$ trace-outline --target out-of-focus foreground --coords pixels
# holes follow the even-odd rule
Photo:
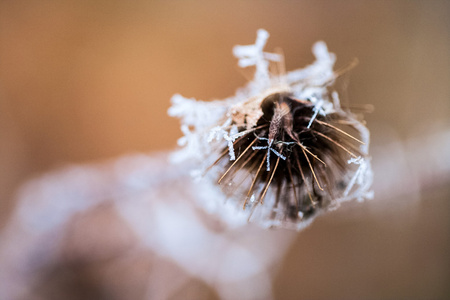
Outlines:
[[[246,242],[235,232],[224,239],[246,244],[263,261],[261,248],[271,253],[266,266],[275,276],[272,283],[274,299],[445,299],[450,293],[450,150],[450,3],[446,1],[177,1],[16,1],[0,1],[0,218],[0,229],[12,219],[18,188],[28,180],[68,164],[86,164],[131,153],[172,149],[180,133],[178,122],[167,117],[170,96],[175,93],[206,100],[227,97],[246,82],[247,70],[239,71],[231,51],[232,45],[253,43],[257,28],[265,28],[271,35],[266,50],[281,47],[285,53],[287,71],[312,63],[311,44],[322,39],[337,56],[337,67],[344,67],[356,57],[361,63],[338,82],[342,99],[354,105],[373,104],[376,110],[366,117],[372,136],[375,199],[364,203],[349,203],[337,211],[318,218],[310,228],[296,235],[280,230],[267,233],[267,240],[290,246],[286,255],[275,259],[264,233],[253,228],[242,232]],[[105,203],[88,212],[73,216],[62,241],[53,253],[58,259],[42,275],[48,280],[30,281],[34,295],[49,299],[70,295],[75,299],[143,299],[145,295],[157,299],[208,299],[216,297],[214,281],[183,265],[183,259],[171,261],[161,252],[136,249],[137,234]],[[23,247],[35,247],[43,240],[30,241],[7,247],[28,253]],[[37,265],[50,255],[36,251],[27,263]],[[183,273],[182,279],[159,275],[154,271],[169,268],[168,274]],[[220,252],[220,245],[197,245],[189,251],[209,249]],[[176,285],[171,294],[163,295],[165,285]],[[44,199],[49,207],[58,199]],[[266,285],[267,277],[253,277]],[[67,192],[71,196],[78,190],[76,185]],[[111,170],[107,168],[103,175],[106,182]],[[130,201],[141,196],[126,194]],[[180,242],[174,246],[189,247]],[[61,211],[48,209],[58,215]]]

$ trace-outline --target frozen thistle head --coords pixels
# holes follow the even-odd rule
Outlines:
[[[301,229],[308,225],[321,212],[337,207],[342,201],[369,198],[372,179],[370,160],[368,155],[369,131],[354,114],[341,108],[338,94],[332,87],[338,75],[333,69],[336,58],[327,48],[325,42],[317,42],[312,48],[317,61],[307,67],[282,74],[274,74],[269,71],[269,64],[282,63],[282,56],[263,51],[269,35],[265,30],[259,29],[255,45],[234,46],[233,52],[240,67],[255,67],[254,79],[233,96],[221,101],[204,102],[175,95],[168,113],[181,119],[184,136],[179,141],[181,149],[173,154],[173,161],[196,160],[205,180],[211,182],[212,186],[219,188],[234,206],[246,215],[248,219],[268,227],[287,227]],[[215,208],[219,213],[223,212],[222,201],[217,201]]]

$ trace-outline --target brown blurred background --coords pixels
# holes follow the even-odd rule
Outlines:
[[[356,104],[374,104],[375,112],[366,116],[374,150],[390,142],[424,137],[432,133],[450,129],[450,1],[127,1],[113,0],[83,1],[16,1],[0,1],[0,228],[14,205],[14,193],[25,180],[68,163],[84,163],[116,157],[126,153],[173,149],[180,134],[178,121],[167,116],[170,97],[175,93],[206,100],[225,98],[246,82],[231,53],[232,45],[254,43],[257,28],[265,28],[271,35],[266,49],[283,48],[288,71],[312,63],[311,45],[318,40],[325,40],[338,59],[337,66],[343,67],[357,57],[360,63],[342,83],[345,98]],[[450,204],[450,191],[445,183],[421,192],[421,198],[409,207],[407,197],[384,200],[384,206],[378,210],[366,202],[350,212],[363,215],[346,221],[346,212],[339,211],[330,218],[322,218],[300,236],[284,263],[274,288],[280,299],[443,299],[450,296]]]

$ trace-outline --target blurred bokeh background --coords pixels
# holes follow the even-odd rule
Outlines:
[[[220,99],[230,95],[247,81],[231,53],[232,45],[254,43],[257,28],[264,28],[271,34],[266,49],[283,48],[287,71],[312,63],[311,45],[318,40],[324,40],[338,58],[337,67],[344,67],[356,57],[360,64],[339,82],[343,98],[354,104],[373,104],[376,110],[365,117],[372,134],[376,187],[381,189],[373,201],[347,207],[317,220],[312,227],[300,234],[284,260],[274,285],[276,299],[446,299],[450,294],[450,174],[443,172],[439,178],[410,180],[402,187],[397,184],[391,197],[386,180],[396,167],[397,159],[412,152],[423,162],[441,159],[432,155],[434,149],[440,147],[439,138],[427,140],[430,136],[450,131],[450,1],[442,1],[131,1],[111,0],[81,1],[32,1],[0,1],[0,227],[6,223],[15,204],[14,195],[20,185],[30,178],[70,163],[90,163],[132,153],[171,150],[180,134],[178,121],[167,116],[171,96],[176,93],[205,100]],[[440,164],[449,164],[448,157]],[[405,163],[404,168],[415,168]]]

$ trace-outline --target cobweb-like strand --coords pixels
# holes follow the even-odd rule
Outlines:
[[[172,228],[179,218],[191,218],[191,213],[186,217],[186,201],[190,213],[197,203],[192,197],[201,198],[203,205],[209,204],[208,210],[214,211],[214,201],[210,201],[213,194],[220,196],[220,190],[215,186],[204,183],[196,187],[182,170],[193,167],[189,164],[169,166],[163,157],[157,155],[149,156],[136,154],[119,158],[106,164],[73,166],[43,175],[24,184],[18,191],[15,208],[0,232],[0,299],[30,299],[41,296],[33,288],[33,284],[53,268],[60,258],[60,248],[67,235],[67,228],[70,221],[86,212],[112,204],[149,250],[168,256],[183,267],[189,274],[193,274],[218,289],[222,299],[251,299],[271,299],[270,283],[263,291],[259,290],[274,276],[274,265],[279,265],[294,236],[286,237],[278,232],[261,230],[252,226],[241,227],[242,222],[213,236],[214,229],[208,229],[212,222],[204,222],[203,227],[195,225],[202,221],[199,215],[194,221],[195,229],[209,234],[203,236],[188,226],[175,227],[175,236],[165,235],[166,229],[159,230],[165,226]],[[411,206],[411,199],[419,200],[420,190],[431,190],[448,185],[450,178],[450,127],[443,131],[403,142],[397,141],[381,145],[374,149],[374,167],[378,174],[383,173],[375,184],[378,199],[390,208],[399,204],[391,199],[405,198]],[[239,289],[218,277],[215,271],[226,275],[232,274],[235,264],[222,263],[218,271],[215,265],[201,265],[207,269],[200,273],[196,258],[182,255],[185,247],[179,247],[175,241],[182,235],[191,235],[197,239],[207,237],[215,241],[226,238],[234,244],[226,249],[232,251],[229,257],[235,257],[236,242],[247,248],[249,254],[257,256],[258,268],[264,271],[259,278],[249,277],[243,280],[241,276]],[[237,221],[236,213],[229,209],[220,211],[229,224]],[[225,254],[223,248],[218,251],[208,251],[212,261],[222,261]],[[235,272],[242,272],[241,267],[248,268],[246,274],[252,274],[254,260],[239,266]],[[171,282],[162,287],[175,292],[179,287]],[[311,220],[297,224],[299,229],[309,226]],[[173,182],[183,183],[174,189]],[[240,261],[247,253],[243,253],[236,261]],[[249,202],[257,201],[253,195]],[[166,251],[169,246],[173,246],[170,252]],[[351,215],[345,221],[356,217]],[[425,151],[431,155],[424,156]]]

